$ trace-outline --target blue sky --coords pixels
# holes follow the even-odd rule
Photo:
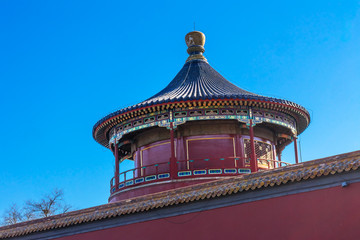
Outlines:
[[[291,100],[307,108],[311,114],[312,121],[308,129],[300,136],[302,157],[304,161],[351,151],[359,150],[360,86],[360,6],[359,1],[136,1],[31,1],[1,0],[0,5],[0,102],[1,116],[0,161],[0,213],[12,203],[21,204],[28,199],[36,199],[56,187],[64,189],[66,201],[78,209],[106,203],[109,195],[109,182],[113,174],[114,159],[111,152],[95,142],[92,137],[92,127],[100,118],[113,111],[139,102],[153,95],[167,85],[181,68],[187,57],[184,35],[191,30],[196,21],[196,29],[206,33],[205,55],[211,65],[226,78],[238,86],[255,93]],[[283,160],[290,162],[294,161],[292,144],[284,151]]]

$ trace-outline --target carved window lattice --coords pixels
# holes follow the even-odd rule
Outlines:
[[[258,160],[258,165],[261,166],[268,167],[268,163],[270,165],[270,169],[274,167],[274,162],[270,161],[269,162],[266,160],[273,160],[273,152],[271,144],[255,140],[255,149],[256,157]],[[244,151],[245,163],[250,165],[251,151],[250,139],[244,139]]]

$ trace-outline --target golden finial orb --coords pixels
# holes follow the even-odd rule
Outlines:
[[[204,46],[205,42],[205,35],[201,32],[197,31],[193,31],[186,34],[185,39],[187,46],[190,47],[194,45],[197,45]]]
[[[197,31],[193,31],[186,34],[185,39],[186,44],[188,47],[187,51],[190,56],[188,57],[187,62],[193,60],[200,59],[206,61],[205,56],[204,58],[203,54],[205,51],[204,47],[205,43],[205,35],[201,32]]]

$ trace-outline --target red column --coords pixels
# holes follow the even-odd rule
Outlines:
[[[299,161],[298,162],[298,157],[297,142],[297,138],[298,137],[294,136],[294,147],[295,155],[295,159],[296,165]]]
[[[253,126],[253,122],[251,118],[250,121],[250,129],[249,127],[250,133],[250,139],[251,155],[251,159],[250,164],[251,168],[251,172],[257,172],[258,170],[258,165],[256,155],[255,148],[254,135]]]
[[[274,161],[272,163],[273,168],[276,168],[277,166],[276,157],[276,153],[277,149],[275,145],[274,144],[272,145],[273,151],[273,156],[272,157]]]
[[[174,131],[173,122],[170,122],[170,139],[171,149],[170,166],[170,172],[171,178],[176,178],[177,176],[177,169],[175,153],[174,135]]]
[[[278,155],[278,162],[279,160],[278,166],[281,167],[282,167],[282,165],[281,160],[282,162],[281,157],[282,152],[279,150],[277,157]]]
[[[119,156],[118,147],[116,143],[116,141],[114,147],[115,163],[115,183],[116,191],[117,191],[119,183]]]

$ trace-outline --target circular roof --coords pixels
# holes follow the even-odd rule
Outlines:
[[[300,133],[307,127],[310,121],[310,116],[307,110],[303,107],[295,103],[285,100],[269,97],[262,96],[254,93],[249,92],[238,87],[227,80],[208,64],[202,53],[204,52],[203,44],[205,43],[205,37],[202,33],[195,31],[186,35],[186,41],[188,48],[189,57],[183,67],[175,77],[165,88],[155,95],[140,103],[114,112],[104,117],[95,124],[93,130],[93,135],[96,140],[102,144],[107,131],[99,131],[104,123],[118,116],[134,110],[155,106],[161,104],[167,104],[185,101],[208,100],[238,100],[259,101],[267,103],[276,103],[289,108],[289,110],[299,116],[298,131]]]

